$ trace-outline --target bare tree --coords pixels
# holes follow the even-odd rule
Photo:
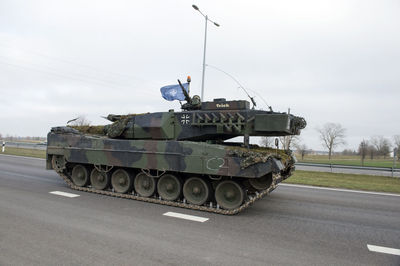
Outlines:
[[[290,135],[288,136],[283,136],[279,137],[279,140],[283,148],[283,149],[288,150],[293,146],[296,146],[296,144],[299,140],[299,137],[296,135]]]
[[[273,137],[262,137],[261,141],[261,145],[265,147],[273,148],[274,146],[274,142],[275,138]]]
[[[397,147],[400,147],[400,135],[397,135],[393,136],[394,145]]]
[[[296,144],[298,140],[298,136],[294,136],[293,135],[289,136],[284,136],[278,137],[279,142],[281,147],[286,150],[290,149],[292,147]],[[261,141],[261,145],[265,147],[274,148],[275,148],[275,141],[276,137],[262,137]]]
[[[375,148],[377,152],[377,154],[382,156],[385,158],[389,155],[391,146],[390,141],[382,136],[375,136],[371,138],[371,143]]]
[[[360,144],[358,150],[358,152],[361,157],[362,166],[364,166],[364,161],[368,151],[368,146],[369,146],[367,141],[363,140]]]
[[[400,135],[396,135],[394,136],[393,137],[394,145],[397,149],[397,159],[400,160]]]
[[[385,159],[389,156],[391,148],[391,146],[390,142],[386,139],[387,143],[386,141],[381,151],[384,158]]]
[[[337,147],[343,144],[345,144],[345,128],[344,128],[338,123],[327,123],[321,128],[316,130],[320,133],[320,139],[322,140],[322,144],[328,149],[329,155],[329,160],[331,159],[332,151]]]
[[[367,149],[367,154],[369,154],[370,159],[373,160],[375,155],[377,155],[377,153],[376,148],[372,145],[368,144]]]
[[[307,144],[296,144],[296,148],[298,153],[300,153],[302,160],[304,160],[304,156],[309,153],[309,151],[306,145]]]

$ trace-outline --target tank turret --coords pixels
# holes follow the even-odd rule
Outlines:
[[[199,100],[196,100],[195,105],[190,102],[190,107],[183,105],[185,109],[180,112],[175,111],[125,115],[108,115],[107,119],[114,123],[104,126],[103,134],[111,138],[134,139],[175,140],[208,141],[209,140],[225,140],[239,136],[279,136],[296,135],[300,134],[300,130],[306,126],[305,120],[301,117],[295,116],[291,114],[268,111],[249,109],[250,103],[244,100],[232,101],[227,101],[223,98],[199,104]],[[73,127],[78,130],[84,130],[88,127]],[[198,109],[194,109],[193,106],[198,106]]]

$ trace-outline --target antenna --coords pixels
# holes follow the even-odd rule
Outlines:
[[[254,97],[251,97],[246,90],[236,78],[235,78],[230,74],[224,71],[223,70],[211,65],[207,64],[206,65],[206,66],[211,67],[225,74],[234,80],[239,86],[239,88],[240,88],[244,91],[251,101],[253,105],[253,110],[256,105],[256,101],[255,103]]]
[[[268,104],[264,98],[256,91],[251,89],[247,89],[252,92],[261,98],[261,99],[264,103],[269,109],[272,113],[273,112],[272,107],[269,105]]]

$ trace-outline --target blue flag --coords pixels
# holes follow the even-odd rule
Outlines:
[[[185,100],[185,97],[183,92],[182,89],[179,84],[177,85],[170,85],[162,87],[160,90],[163,98],[169,101],[177,100],[181,101]],[[187,93],[188,91],[189,83],[184,83],[182,85],[186,91]]]

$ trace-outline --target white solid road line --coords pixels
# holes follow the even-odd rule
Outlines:
[[[303,188],[313,189],[322,190],[336,191],[343,192],[357,193],[364,194],[378,195],[385,196],[389,196],[400,197],[400,194],[387,193],[373,192],[356,190],[344,189],[330,188],[324,187],[310,186],[304,185],[286,184],[282,184],[282,183],[277,186],[282,186],[294,187]]]
[[[58,191],[53,191],[48,193],[57,195],[71,198],[78,197],[81,195],[64,192]]]
[[[163,214],[163,215],[166,216],[177,218],[189,220],[199,222],[204,222],[208,220],[209,220],[209,218],[205,218],[197,216],[189,215],[173,212],[168,212]]]
[[[367,244],[368,249],[373,252],[376,252],[388,254],[400,256],[400,249],[389,248],[380,246],[372,245]]]

